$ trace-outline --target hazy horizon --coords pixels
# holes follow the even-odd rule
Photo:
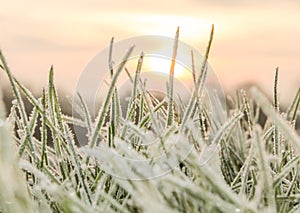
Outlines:
[[[257,84],[270,95],[273,88],[273,82],[275,69],[278,65],[280,71],[279,80],[280,95],[282,102],[290,101],[300,85],[300,45],[297,41],[300,37],[300,3],[292,0],[288,1],[242,1],[232,0],[224,2],[219,0],[209,1],[179,0],[162,2],[157,0],[145,3],[136,0],[124,1],[90,1],[82,2],[64,1],[38,2],[31,0],[24,2],[14,0],[5,2],[1,0],[0,23],[2,31],[0,35],[0,47],[6,57],[12,71],[17,78],[34,89],[41,89],[47,85],[48,71],[53,63],[55,70],[55,80],[58,88],[72,94],[81,73],[87,64],[97,53],[108,45],[111,37],[115,37],[117,41],[135,36],[146,35],[160,35],[174,37],[176,27],[180,25],[180,40],[189,44],[204,53],[209,36],[211,24],[215,24],[215,34],[209,61],[217,74],[222,85],[226,91],[231,91],[243,85],[252,84]],[[0,84],[7,84],[7,78],[3,78],[4,74],[0,72]]]

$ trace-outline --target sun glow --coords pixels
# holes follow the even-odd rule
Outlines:
[[[205,32],[210,28],[212,24],[211,20],[207,20],[192,16],[165,15],[163,14],[145,14],[139,16],[138,21],[142,23],[144,27],[140,28],[140,31],[144,34],[154,34],[172,37],[172,32],[176,33],[175,32],[178,25],[181,29],[179,39],[184,39],[191,40],[195,40],[206,39],[207,35],[200,32]]]
[[[143,66],[144,67],[143,71],[150,72],[157,72],[162,74],[169,75],[170,72],[171,60],[172,59],[160,57],[147,57],[144,59]],[[187,77],[189,75],[191,75],[191,71],[186,67],[179,63],[175,63],[174,77],[179,79]]]

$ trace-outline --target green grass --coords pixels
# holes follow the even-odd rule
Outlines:
[[[219,122],[209,115],[209,107],[203,104],[202,95],[206,74],[207,62],[213,31],[206,53],[201,72],[198,77],[193,70],[194,90],[191,99],[186,105],[181,104],[182,117],[175,113],[173,101],[173,84],[174,62],[177,49],[175,44],[167,96],[161,102],[146,91],[144,83],[138,74],[142,71],[143,54],[141,54],[135,76],[129,76],[132,80],[132,95],[128,105],[127,114],[122,115],[116,82],[120,73],[124,72],[125,64],[130,55],[133,47],[124,55],[124,62],[115,70],[109,66],[112,79],[108,93],[96,119],[92,120],[84,100],[80,95],[76,108],[84,119],[74,118],[62,113],[54,81],[53,66],[50,70],[48,87],[43,89],[42,96],[37,98],[13,76],[6,62],[2,52],[0,52],[1,68],[8,76],[15,99],[7,117],[4,115],[3,103],[0,107],[0,212],[152,212],[300,212],[300,180],[299,176],[300,138],[295,129],[297,118],[299,114],[300,88],[286,112],[281,111],[278,101],[278,68],[276,71],[274,87],[274,101],[272,105],[259,90],[252,88],[249,94],[242,90],[230,101],[225,124],[220,126]],[[178,137],[182,139],[180,143],[180,150],[186,150],[193,147],[189,155],[182,161],[175,156],[170,156],[177,160],[179,165],[163,175],[167,162],[154,163],[156,154],[170,151],[171,141]],[[71,128],[73,124],[86,128],[89,144],[83,147],[77,146],[75,133]],[[203,150],[208,150],[212,146],[217,146],[217,152],[205,163],[199,160]],[[153,141],[153,136],[157,136],[159,141],[155,148],[149,148],[141,143]],[[146,160],[142,166],[130,161],[123,160],[127,157]],[[31,103],[32,107],[30,114],[25,111],[24,98]],[[267,115],[266,123],[259,122],[261,114]],[[106,169],[109,169],[122,178],[109,174]],[[109,62],[112,57],[113,40],[112,38]],[[117,157],[111,150],[120,154],[123,158]],[[178,41],[178,31],[174,42]]]

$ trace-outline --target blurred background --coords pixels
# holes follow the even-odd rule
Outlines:
[[[275,67],[279,67],[279,80],[280,100],[283,105],[289,103],[298,90],[300,82],[300,2],[296,0],[267,0],[263,1],[253,0],[230,0],[226,1],[216,0],[207,1],[201,0],[177,0],[167,1],[155,0],[147,1],[129,0],[125,1],[117,0],[106,1],[98,0],[77,1],[65,0],[39,1],[29,0],[25,1],[13,0],[8,1],[0,0],[0,46],[14,75],[32,90],[39,92],[47,85],[48,71],[53,63],[55,70],[55,79],[58,90],[65,95],[72,96],[81,73],[87,64],[95,55],[109,44],[110,39],[113,35],[116,41],[135,36],[146,35],[161,35],[174,37],[176,27],[180,25],[180,39],[204,53],[208,41],[211,24],[215,24],[215,34],[209,61],[216,73],[225,91],[230,93],[236,89],[255,84],[270,96],[272,95]],[[0,82],[3,90],[7,90],[8,81],[4,73],[0,71]]]

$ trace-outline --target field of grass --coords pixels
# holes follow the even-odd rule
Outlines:
[[[82,118],[74,118],[62,112],[54,82],[53,67],[49,73],[49,84],[43,91],[41,97],[34,97],[28,89],[15,79],[6,62],[2,52],[0,52],[1,68],[8,76],[15,99],[7,117],[4,112],[3,104],[0,104],[0,212],[85,212],[232,212],[300,212],[300,138],[296,130],[296,123],[299,116],[300,88],[288,109],[284,113],[279,106],[277,86],[278,70],[275,75],[273,104],[259,90],[252,88],[248,93],[242,90],[237,92],[235,97],[228,99],[227,122],[221,123],[210,114],[210,109],[203,104],[202,95],[211,38],[207,50],[200,75],[195,77],[193,94],[189,102],[178,106],[182,112],[179,116],[176,112],[173,102],[172,71],[170,77],[168,95],[164,100],[160,101],[144,90],[144,83],[139,76],[142,67],[143,55],[141,55],[135,76],[131,76],[132,82],[132,94],[126,114],[122,115],[118,93],[115,83],[120,73],[124,71],[124,63],[112,72],[112,79],[109,91],[96,119],[92,120],[85,102],[79,95],[80,102],[75,107]],[[72,128],[74,124],[86,130],[89,141],[86,146],[78,146],[76,135]],[[189,153],[185,158],[170,151],[173,146],[177,147],[175,151],[182,150]],[[154,139],[153,135],[159,138],[155,148],[144,145]],[[209,154],[212,147],[215,147],[205,163],[200,157],[205,151]],[[31,112],[27,114],[24,103],[25,98],[32,105]],[[167,157],[161,161],[155,160],[159,154]],[[134,161],[124,159],[140,159],[144,164],[139,164]],[[125,62],[130,55],[131,48],[124,57]],[[267,117],[265,122],[259,121],[263,114]],[[177,145],[172,143],[176,138],[180,140]],[[170,165],[169,157],[177,165]]]

